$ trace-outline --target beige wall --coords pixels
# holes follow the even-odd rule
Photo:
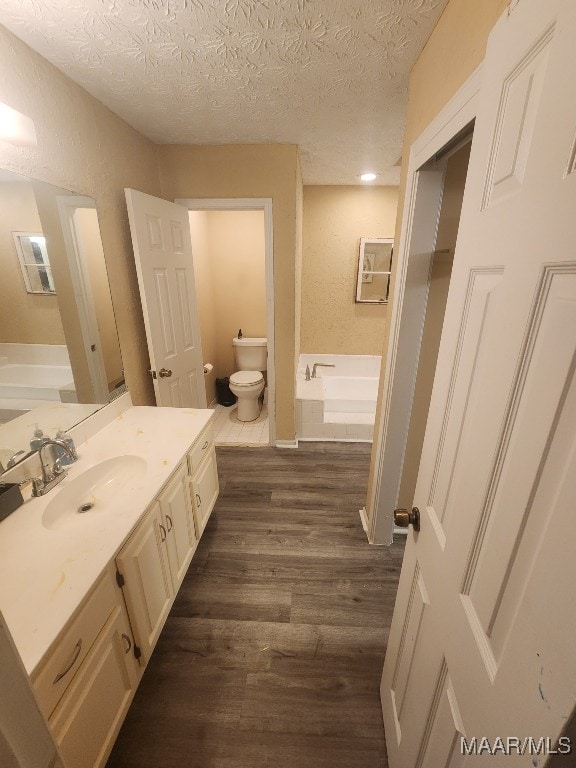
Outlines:
[[[237,370],[231,341],[241,327],[244,336],[267,337],[266,308],[264,211],[209,211],[205,212],[190,212],[195,277],[197,289],[204,361],[214,364],[214,372],[205,377],[207,401],[211,402],[215,395],[214,388],[214,378],[228,376]]]
[[[19,148],[0,141],[0,167],[93,197],[96,201],[118,327],[126,378],[135,404],[154,403],[152,384],[147,371],[149,362],[123,189],[126,185],[157,196],[160,192],[155,146],[5,29],[0,28],[0,100],[30,117],[35,123],[38,139],[37,147]]]
[[[22,182],[0,182],[0,273],[2,277],[0,281],[0,342],[9,343],[50,344],[65,344],[65,339],[56,296],[31,294],[27,293],[18,260],[12,231],[42,232],[33,188],[30,182]]]
[[[402,211],[406,188],[407,169],[410,149],[414,141],[455,94],[484,58],[487,40],[491,29],[509,4],[507,0],[450,0],[415,65],[410,76],[408,106],[404,139],[401,180],[395,242],[399,240],[402,218]],[[373,449],[369,482],[368,499],[373,491],[376,440]],[[383,374],[380,381],[380,388],[376,418],[378,423],[382,401]],[[389,327],[385,331],[382,375],[386,358]],[[393,268],[391,296],[396,273]],[[374,511],[368,506],[367,511],[369,518]]]
[[[208,213],[208,220],[214,296],[217,315],[217,360],[218,376],[228,376],[237,370],[231,341],[241,327],[244,336],[267,337],[266,307],[264,211],[213,211]]]
[[[211,373],[204,376],[207,404],[211,403],[215,396],[215,380],[217,376],[216,362],[217,356],[217,330],[216,323],[217,311],[213,288],[208,226],[208,212],[202,211],[190,211],[189,215],[192,244],[195,282],[203,357],[204,362],[210,362],[214,365],[214,369]]]
[[[304,190],[303,215],[303,242],[300,352],[314,354],[381,354],[388,305],[360,304],[355,303],[358,258],[360,237],[394,237],[398,190],[392,187],[328,186],[306,186]]]
[[[295,370],[297,369],[301,350],[302,284],[303,256],[303,197],[304,191],[300,161],[298,157],[296,187],[296,243],[295,266],[295,293],[294,297],[295,305],[295,327],[294,350],[294,360]]]
[[[276,384],[276,423],[277,439],[293,441],[295,432],[294,401],[295,376],[294,351],[296,347],[295,334],[295,305],[297,221],[298,149],[293,145],[255,145],[187,146],[166,145],[158,148],[163,197],[168,199],[181,198],[273,198],[274,273]]]

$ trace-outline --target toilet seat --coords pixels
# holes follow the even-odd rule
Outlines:
[[[249,387],[260,384],[264,381],[264,377],[260,371],[238,371],[230,376],[230,384],[239,387]]]

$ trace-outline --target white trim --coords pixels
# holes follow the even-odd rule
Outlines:
[[[285,449],[298,449],[298,440],[296,439],[292,441],[290,440],[276,440],[274,445],[278,448]]]
[[[482,72],[481,64],[448,103],[411,146],[408,166],[407,181],[400,238],[397,251],[396,274],[394,293],[391,303],[390,333],[383,377],[382,406],[375,425],[374,440],[376,444],[374,481],[369,491],[366,508],[370,509],[368,538],[371,543],[391,543],[393,538],[393,511],[397,504],[412,402],[413,387],[406,388],[406,380],[402,384],[405,393],[399,392],[401,375],[411,371],[400,370],[403,364],[398,351],[403,305],[410,252],[413,216],[419,177],[419,169],[427,162],[464,128],[475,119]],[[391,427],[392,405],[394,405],[394,420],[398,427],[393,435]]]
[[[268,362],[267,371],[269,434],[269,445],[277,445],[276,440],[275,412],[276,408],[275,367],[275,329],[274,306],[274,258],[273,235],[273,207],[272,198],[230,198],[200,199],[178,198],[173,201],[191,210],[201,211],[218,210],[230,210],[239,211],[260,210],[264,211],[265,245],[265,264]]]
[[[96,402],[107,403],[109,399],[109,392],[93,293],[89,274],[78,238],[74,214],[77,209],[88,209],[97,211],[94,199],[84,196],[73,195],[69,196],[56,196],[68,264],[75,297],[84,348],[85,357]],[[90,349],[95,345],[95,350]]]

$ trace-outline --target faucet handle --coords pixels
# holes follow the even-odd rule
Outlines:
[[[306,365],[305,374],[305,380],[308,381],[310,380],[310,368],[308,364]]]

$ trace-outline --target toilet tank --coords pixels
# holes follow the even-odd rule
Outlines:
[[[233,340],[233,344],[236,361],[239,370],[254,371],[266,371],[267,365],[267,338],[257,338],[243,337],[239,339],[236,336]]]

